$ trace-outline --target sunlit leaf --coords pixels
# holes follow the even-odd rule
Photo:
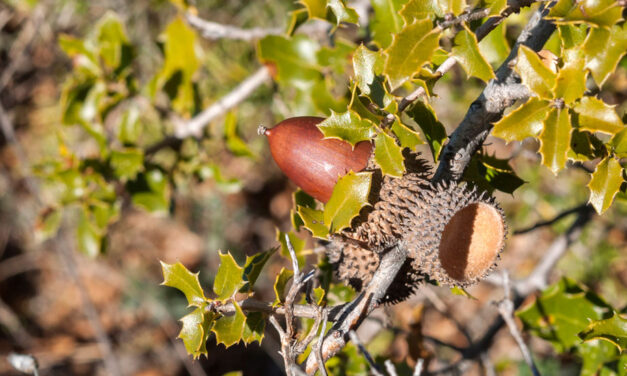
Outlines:
[[[372,30],[374,41],[378,43],[381,48],[384,49],[388,47],[392,41],[392,35],[398,33],[403,27],[403,20],[399,12],[407,0],[374,0],[371,2],[374,11],[374,15],[370,23],[370,27]]]
[[[304,5],[308,12],[309,18],[325,19],[327,14],[327,0],[302,0],[299,2]]]
[[[396,177],[400,177],[405,173],[404,159],[402,153],[402,148],[396,144],[396,141],[390,136],[382,132],[378,134],[375,140],[375,149],[374,153],[376,162],[381,168],[381,170],[384,175],[388,175]]]
[[[333,16],[331,19],[337,25],[343,22],[352,23],[358,23],[359,18],[357,12],[352,8],[346,5],[345,0],[327,0],[327,8],[330,9]]]
[[[96,26],[97,34],[97,45],[99,50],[99,54],[103,60],[105,64],[112,68],[118,68],[122,62],[122,56],[124,49],[129,47],[128,38],[124,29],[124,26],[118,15],[111,11],[108,11],[98,22]]]
[[[586,68],[590,70],[594,79],[600,87],[605,83],[607,79],[615,70],[621,58],[627,51],[627,22],[621,27],[616,25],[608,29],[595,28],[590,31],[583,47],[583,51],[586,59]]]
[[[329,229],[324,223],[324,212],[321,210],[316,210],[308,207],[300,206],[298,208],[298,212],[304,223],[304,227],[311,231],[312,236],[323,239],[326,239],[329,233]]]
[[[217,296],[216,300],[225,300],[231,298],[245,283],[242,277],[243,275],[243,268],[237,264],[230,253],[224,253],[226,254],[219,253],[220,260],[220,264],[214,281],[213,290]]]
[[[292,277],[294,273],[293,271],[288,269],[282,268],[277,276],[275,280],[274,286],[275,298],[273,305],[274,307],[280,304],[285,301],[286,288],[287,284]]]
[[[623,130],[624,127],[621,120],[616,113],[615,106],[608,105],[602,101],[594,97],[590,97],[586,96],[581,99],[581,101],[574,105],[573,109],[579,114],[579,124],[581,129],[590,131],[591,132],[601,132],[613,135]]]
[[[370,94],[370,86],[373,82],[376,74],[381,72],[382,66],[382,60],[379,53],[367,49],[364,45],[360,45],[355,51],[352,59],[355,80],[361,92],[366,95]]]
[[[77,228],[76,238],[78,242],[78,247],[81,252],[90,257],[95,257],[100,254],[103,247],[103,233],[90,219],[86,209],[82,207]]]
[[[556,98],[562,98],[567,105],[582,97],[586,89],[585,80],[586,82],[586,72],[584,68],[585,61],[582,53],[580,49],[573,49],[564,51],[565,59],[564,66],[559,70],[556,78],[555,87],[553,90]]]
[[[440,6],[445,13],[451,13],[455,16],[459,16],[463,12],[466,7],[466,0],[438,0]]]
[[[409,0],[401,9],[400,13],[407,25],[412,23],[416,20],[421,20],[427,18],[432,19],[436,17],[444,17],[445,11],[441,6],[438,0]]]
[[[595,25],[601,27],[610,27],[622,19],[622,8],[618,1],[612,0],[585,0],[581,1],[565,0],[559,0],[552,8],[547,17],[554,20],[558,23],[586,23]]]
[[[439,122],[434,111],[431,106],[421,101],[417,101],[412,108],[408,111],[408,115],[416,122],[421,129],[428,144],[429,144],[434,160],[438,160],[443,144],[447,138],[446,130],[441,122]]]
[[[392,125],[391,129],[394,134],[398,139],[400,143],[401,147],[407,148],[411,150],[415,150],[416,146],[425,143],[419,138],[419,133],[415,131],[408,126],[400,122],[398,118],[394,118],[396,119]]]
[[[452,54],[462,67],[468,76],[472,76],[477,77],[486,82],[496,77],[491,67],[481,53],[479,49],[477,39],[474,34],[465,26],[455,37],[455,46],[452,50]]]
[[[500,65],[510,53],[510,48],[505,33],[505,24],[501,23],[483,39],[478,44],[479,50],[489,63],[493,65]]]
[[[178,338],[182,339],[187,352],[195,359],[203,355],[207,355],[206,342],[208,338],[215,314],[211,313],[206,313],[204,308],[196,308],[194,311],[181,318],[182,327],[180,332]]]
[[[303,35],[296,35],[290,38],[282,36],[270,35],[260,40],[258,51],[259,57],[262,62],[272,63],[276,66],[277,72],[277,79],[280,83],[294,86],[300,89],[305,90],[309,89],[313,83],[321,78],[316,54],[320,46],[311,39]]]
[[[238,291],[243,292],[252,292],[252,289],[257,279],[266,263],[269,259],[274,253],[278,248],[274,248],[264,252],[260,252],[252,256],[247,256],[246,259],[243,270],[243,277],[244,283],[243,287]]]
[[[133,106],[124,112],[120,120],[118,135],[120,141],[125,144],[136,144],[141,134],[142,128],[139,119],[140,114],[138,108]]]
[[[234,301],[231,301],[235,309],[235,313],[231,315],[225,315],[216,320],[211,330],[215,335],[217,345],[218,344],[223,344],[227,348],[239,342],[242,338],[245,326],[246,318],[238,304]]]
[[[556,75],[547,67],[543,64],[539,56],[531,49],[523,45],[522,44],[519,48],[517,61],[515,67],[523,82],[530,90],[537,94],[540,98],[547,99],[553,98],[552,89],[555,85]]]
[[[472,183],[478,187],[486,191],[491,192],[495,190],[511,194],[526,182],[518,177],[509,164],[509,159],[501,159],[481,153],[476,153],[471,160],[463,175],[464,180]]]
[[[584,41],[586,37],[587,31],[586,25],[559,25],[558,30],[563,49],[570,49],[580,47]]]
[[[501,138],[509,142],[514,141],[521,141],[527,137],[534,137],[538,135],[543,128],[543,121],[547,116],[550,104],[548,101],[544,101],[534,97],[532,97],[524,104],[517,109],[513,111],[494,124],[493,135]]]
[[[627,156],[627,128],[625,128],[619,132],[612,138],[610,143],[614,149],[615,153],[622,157]]]
[[[584,341],[588,341],[598,339],[604,340],[609,342],[616,346],[619,352],[621,352],[627,349],[627,319],[623,318],[619,313],[614,312],[611,318],[591,322],[589,326],[583,331],[579,335]]]
[[[297,189],[293,195],[293,208],[298,209],[299,206],[315,209],[316,205],[315,199],[300,189]],[[302,219],[297,210],[293,209],[292,208],[291,213],[292,224],[295,231],[299,231],[301,227],[304,223]]]
[[[568,150],[568,157],[573,160],[582,162],[604,157],[607,153],[607,149],[604,143],[591,133],[586,131],[581,131],[576,128],[574,128],[571,135],[571,141],[570,150]]]
[[[355,146],[358,142],[368,140],[374,136],[374,126],[370,121],[360,118],[356,113],[349,111],[342,113],[336,113],[332,111],[332,115],[317,125],[326,138],[336,138],[347,141],[352,145]]]
[[[265,325],[265,317],[263,313],[259,312],[251,312],[246,315],[246,320],[242,336],[242,340],[247,344],[257,341],[260,345],[264,337]]]
[[[110,156],[110,164],[116,176],[123,180],[134,179],[138,173],[143,169],[144,155],[142,150],[135,148],[127,148],[120,150],[112,150]]]
[[[486,7],[490,10],[489,15],[490,16],[497,15],[501,14],[503,10],[507,7],[507,0],[487,0],[486,2],[488,6]]]
[[[198,277],[198,273],[192,273],[183,265],[179,261],[175,264],[168,264],[161,261],[162,271],[164,278],[162,285],[164,285],[175,288],[184,293],[190,306],[202,307],[207,300],[201,287]]]
[[[622,168],[619,162],[610,156],[608,156],[599,163],[596,168],[588,185],[590,192],[590,196],[589,201],[600,215],[607,210],[611,204],[615,196],[618,192],[623,181],[622,174]]]
[[[370,190],[372,175],[370,172],[365,172],[355,173],[351,171],[346,175],[340,178],[335,186],[331,197],[325,206],[324,213],[324,223],[328,225],[333,233],[350,226],[351,220],[358,215],[362,207],[368,204],[368,197]]]
[[[429,61],[434,51],[437,49],[440,35],[440,31],[434,30],[431,20],[418,20],[413,23],[406,26],[395,36],[391,45],[386,51],[387,58],[384,68],[384,72],[389,79],[390,87],[394,90],[399,87],[417,73],[424,64]]]

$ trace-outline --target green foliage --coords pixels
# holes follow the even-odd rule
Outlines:
[[[623,318],[619,313],[614,312],[611,318],[592,322],[584,331],[579,334],[580,338],[585,341],[589,341],[599,339],[607,341],[616,346],[619,353],[623,352],[627,347],[627,319]]]
[[[230,253],[220,254],[220,265],[214,281],[213,290],[216,295],[218,300],[226,300],[230,298],[245,284],[241,277],[244,269],[237,264]]]
[[[383,174],[397,177],[401,177],[405,172],[405,167],[403,163],[402,149],[396,143],[392,137],[384,133],[379,133],[375,140],[375,148],[374,152],[375,160],[380,167]]]
[[[496,77],[487,60],[481,54],[476,37],[468,28],[464,28],[455,37],[455,46],[452,50],[452,56],[455,57],[466,72],[468,76],[475,76],[486,82]]]
[[[179,290],[184,293],[187,299],[189,306],[203,307],[207,299],[204,294],[198,278],[198,273],[192,273],[184,266],[179,261],[175,264],[168,264],[161,262],[164,279],[162,284]]]
[[[324,213],[324,223],[328,225],[332,231],[339,231],[349,226],[352,219],[358,215],[362,207],[368,204],[368,197],[370,190],[372,175],[370,172],[365,172],[355,173],[351,171],[339,180],[335,186],[331,197],[325,206]]]
[[[603,213],[611,204],[615,196],[618,192],[623,181],[622,174],[622,168],[618,161],[611,157],[607,157],[597,165],[597,166],[588,185],[591,193],[590,196],[590,202],[594,207],[598,213]]]

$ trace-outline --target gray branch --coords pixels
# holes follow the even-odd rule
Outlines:
[[[188,24],[198,30],[204,38],[212,40],[227,39],[249,41],[257,40],[269,35],[278,35],[282,33],[283,29],[281,28],[256,28],[244,29],[230,25],[226,25],[206,20],[191,14],[186,14],[185,18],[186,18]]]

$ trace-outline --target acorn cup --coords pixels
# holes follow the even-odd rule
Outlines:
[[[380,303],[392,303],[404,300],[411,295],[420,284],[428,280],[435,280],[444,285],[466,287],[479,281],[492,270],[504,247],[507,229],[503,211],[491,196],[465,184],[449,183],[434,185],[430,182],[430,168],[427,163],[412,153],[410,158],[406,159],[407,174],[399,178],[384,177],[378,189],[374,206],[368,212],[354,220],[352,228],[342,231],[327,249],[329,260],[335,267],[338,278],[359,290],[368,284],[378,267],[380,255],[393,246],[400,246],[407,250],[408,258]],[[325,139],[316,125],[325,119],[314,117],[295,117],[283,121],[271,129],[260,129],[268,138],[272,155],[280,169],[300,188],[322,202],[327,202],[338,179],[350,171],[360,171],[368,167],[373,145],[369,142],[358,143],[353,150],[349,143],[335,139]]]

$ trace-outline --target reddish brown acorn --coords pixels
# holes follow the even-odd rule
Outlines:
[[[351,171],[360,171],[365,168],[372,151],[372,146],[370,142],[360,142],[354,148],[347,142],[336,139],[325,139],[321,131],[317,128],[317,124],[325,119],[317,117],[292,117],[284,120],[271,129],[263,129],[259,130],[268,137],[271,153],[278,166],[297,186],[315,198],[326,203],[330,198],[334,187],[339,178]]]

